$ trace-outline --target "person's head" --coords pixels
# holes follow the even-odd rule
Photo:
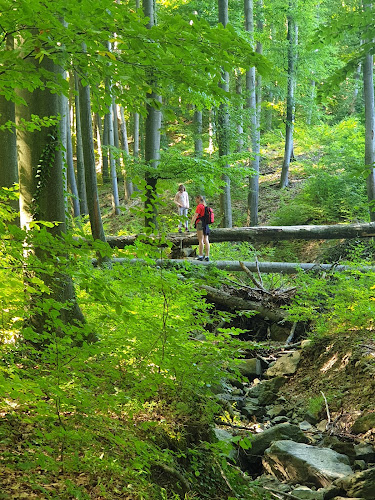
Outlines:
[[[178,188],[178,192],[179,191],[181,192],[186,191],[185,186],[182,184],[180,184]]]
[[[206,205],[206,202],[204,196],[201,195],[197,195],[196,198],[196,202],[197,204],[201,204]]]

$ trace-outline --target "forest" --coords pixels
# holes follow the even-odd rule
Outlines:
[[[1,0],[0,21],[0,499],[167,500],[375,499],[375,482],[375,134],[374,68],[375,8],[367,0],[107,0]],[[210,253],[203,262],[193,218],[197,196],[203,196],[216,218],[210,226]],[[188,212],[178,211],[175,196],[182,183],[191,202]]]

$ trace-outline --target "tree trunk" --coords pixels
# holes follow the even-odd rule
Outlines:
[[[82,139],[81,123],[80,110],[79,87],[79,78],[76,72],[74,74],[76,96],[75,94],[76,120],[76,147],[77,169],[77,186],[79,195],[80,207],[80,211],[81,215],[86,215],[90,212],[88,210],[86,188],[84,159]]]
[[[114,135],[114,145],[118,151],[115,159],[116,165],[117,178],[118,182],[123,182],[123,177],[121,163],[121,158],[119,154],[120,147],[119,128],[118,110],[118,106],[115,101],[114,96],[112,99],[113,127]]]
[[[261,317],[266,318],[272,321],[277,321],[286,320],[288,316],[288,312],[282,309],[274,310],[264,307],[262,304],[255,301],[247,300],[240,297],[233,296],[228,293],[206,285],[201,285],[200,288],[206,291],[208,301],[215,303],[235,311],[242,310],[252,310],[257,312]]]
[[[251,163],[252,168],[255,173],[249,176],[248,211],[248,221],[250,226],[258,226],[258,220],[259,186],[259,156],[260,150],[257,113],[256,86],[256,71],[255,67],[251,67],[246,73],[246,87],[248,96],[247,105],[250,115],[250,125],[251,147],[253,155],[253,159]],[[245,28],[250,36],[252,45],[254,46],[254,25],[253,0],[244,0],[245,20]]]
[[[93,134],[92,125],[91,106],[90,89],[88,85],[83,86],[80,79],[79,84],[80,114],[82,137],[82,141],[84,145],[85,183],[86,181],[87,198],[92,236],[96,240],[106,241],[101,217],[97,184],[96,170],[94,148]]]
[[[188,265],[203,266],[209,267],[214,266],[219,269],[229,272],[244,272],[244,265],[250,272],[255,273],[287,274],[290,275],[296,274],[301,271],[308,272],[343,272],[348,271],[371,272],[375,272],[375,266],[360,266],[328,264],[310,263],[296,263],[274,262],[244,261],[199,261],[195,259],[156,259],[152,265],[163,267],[164,266],[170,268],[174,266],[178,269],[181,269],[181,265],[188,263]],[[151,264],[142,259],[116,258],[112,258],[113,263],[128,265],[142,263],[149,265]],[[96,259],[92,259],[92,263],[96,267],[98,263]]]
[[[116,163],[113,151],[115,145],[114,134],[114,124],[113,107],[111,103],[108,108],[108,112],[106,116],[108,123],[108,135],[109,157],[110,174],[112,191],[112,209],[115,216],[120,214],[119,204],[120,206],[119,199],[117,177],[116,167]],[[108,79],[106,83],[106,90],[108,95],[111,96],[112,93],[110,80]],[[111,50],[111,45],[108,41],[107,46],[109,53]]]
[[[108,184],[110,180],[110,175],[109,158],[108,160],[109,154],[108,147],[110,143],[109,138],[110,119],[110,115],[111,114],[107,113],[104,115],[103,124],[102,157],[102,178],[103,184]]]
[[[294,18],[294,12],[291,11],[294,7],[293,0],[289,0],[288,30],[287,38],[288,42],[288,81],[286,127],[285,146],[284,157],[281,174],[280,187],[283,188],[287,187],[289,183],[289,172],[290,162],[293,156],[293,139],[294,125],[295,103],[296,70],[297,47],[298,41],[298,27]]]
[[[0,130],[0,149],[1,153],[0,158],[0,187],[13,187],[15,183],[18,183],[18,170],[17,153],[16,132],[13,126],[10,129]],[[14,102],[8,100],[2,95],[0,95],[0,125],[4,125],[8,121],[15,122],[15,107]],[[14,46],[14,41],[12,36],[8,35],[6,39],[6,50],[13,50]],[[19,209],[19,204],[18,200],[10,200],[10,205],[17,213]]]
[[[145,129],[145,161],[149,168],[145,176],[146,184],[146,193],[145,209],[146,213],[145,222],[145,227],[156,227],[157,222],[156,218],[157,214],[157,197],[156,190],[157,178],[152,172],[158,165],[160,157],[160,142],[161,124],[162,118],[160,109],[161,107],[161,97],[155,92],[156,84],[155,76],[151,73],[150,78],[150,85],[153,90],[147,94]],[[143,0],[143,7],[144,15],[149,18],[147,28],[150,29],[156,24],[156,14],[154,6],[154,0]]]
[[[374,117],[374,93],[373,70],[373,54],[367,54],[364,61],[363,68],[364,91],[365,109],[365,164],[369,172],[366,180],[367,184],[367,194],[369,205],[370,221],[375,222],[375,171],[374,167],[375,157],[375,145],[374,130],[375,126]]]
[[[127,130],[126,122],[124,112],[123,106],[120,106],[120,122],[121,138],[121,142],[122,148],[124,152],[123,156],[124,168],[124,196],[126,201],[130,200],[133,193],[133,183],[126,170],[126,164],[129,160],[129,148]],[[137,147],[139,150],[139,140],[137,137]],[[139,130],[137,133],[139,134]],[[139,114],[138,119],[139,121]],[[135,136],[134,141],[135,143]]]
[[[202,129],[202,120],[203,114],[201,110],[196,109],[194,113],[194,154],[196,158],[200,158],[203,156],[203,152]]]
[[[368,238],[375,237],[375,224],[371,223],[369,224],[346,224],[311,226],[307,225],[303,226],[265,226],[233,228],[217,228],[211,229],[210,236],[210,242],[243,241],[254,243],[255,242],[271,242],[297,240],[349,239],[358,238]],[[186,234],[172,233],[166,234],[166,239],[177,246],[187,247],[198,243],[197,236],[193,233]],[[136,239],[145,235],[131,235],[129,236],[114,237],[112,236],[107,237],[107,241],[111,247],[124,248],[125,246],[134,244]]]
[[[217,120],[218,121],[217,130],[219,157],[226,156],[229,154],[230,150],[230,137],[229,139],[230,127],[228,106],[225,102],[219,106]],[[231,201],[230,178],[225,174],[223,174],[222,179],[224,183],[223,191],[220,197],[220,205],[222,217],[222,221],[221,225],[224,227],[232,227],[232,210]],[[228,0],[218,0],[218,11],[219,23],[226,27],[228,23]],[[225,92],[229,92],[229,73],[223,69],[222,74],[222,78],[219,85]],[[229,164],[225,164],[225,168],[229,168]]]
[[[59,223],[47,228],[51,236],[58,237],[66,231],[63,168],[61,146],[58,139],[61,135],[61,120],[57,125],[53,125],[31,132],[23,127],[19,128],[17,135],[19,158],[20,204],[20,215],[21,227],[28,229],[32,221],[37,220]],[[59,256],[38,247],[34,247],[35,252],[43,263],[47,261],[52,264],[53,274],[40,272],[40,276],[49,288],[51,292],[46,296],[64,304],[69,303],[69,308],[62,307],[60,311],[60,318],[64,323],[83,322],[84,317],[76,301],[73,284],[70,276],[64,274],[64,270],[60,269]],[[24,89],[19,91],[27,105],[16,105],[16,119],[18,125],[30,121],[33,114],[42,117],[51,117],[64,116],[64,110],[61,106],[62,101],[57,94],[50,93],[46,84],[45,88],[38,89],[31,93]],[[48,74],[63,77],[63,71],[45,56],[40,64],[34,59],[34,64]],[[36,308],[31,319],[31,324],[35,331],[42,333],[46,326],[47,317]],[[31,308],[35,299],[31,298]]]
[[[209,141],[209,145],[208,150],[210,155],[212,155],[214,151],[214,145],[215,125],[215,112],[211,107],[209,110],[209,124],[208,129]]]
[[[77,185],[74,168],[72,143],[70,113],[69,102],[67,99],[66,104],[67,109],[66,112],[66,154],[67,172],[68,184],[69,184],[72,196],[73,213],[74,217],[79,217],[80,215],[79,195],[78,192]]]
[[[260,161],[260,129],[261,119],[262,97],[262,77],[258,71],[256,74],[256,98],[257,120],[257,128],[259,151],[259,163]],[[258,0],[257,4],[258,8],[257,17],[257,30],[259,34],[262,34],[264,29],[264,9],[263,0]],[[256,52],[259,54],[263,54],[263,46],[261,42],[257,40],[256,45]]]
[[[239,99],[240,105],[239,103],[236,120],[237,124],[236,129],[237,127],[237,152],[242,152],[244,149],[244,138],[243,121],[242,88],[242,76],[240,70],[235,72],[235,83],[236,93]]]

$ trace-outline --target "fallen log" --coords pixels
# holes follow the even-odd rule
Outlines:
[[[230,271],[243,271],[242,263],[249,270],[253,272],[291,274],[296,274],[299,270],[306,271],[343,271],[354,270],[362,272],[375,271],[375,266],[367,266],[357,267],[344,265],[330,264],[302,263],[265,262],[220,261],[200,261],[193,259],[156,259],[154,265],[164,267],[178,267],[182,265],[214,266],[220,269]],[[113,258],[112,263],[128,264],[145,263],[144,259]],[[93,265],[97,267],[97,260],[93,259]]]
[[[257,242],[266,242],[288,240],[309,240],[340,239],[367,238],[375,236],[375,223],[369,223],[365,224],[347,224],[325,225],[277,226],[244,227],[226,228],[212,228],[209,237],[211,242],[215,243],[228,241],[239,242],[244,241],[252,243]],[[144,234],[125,236],[109,236],[105,239],[111,247],[123,248],[129,245],[133,245],[137,240],[148,240],[159,246],[166,246],[168,240],[174,246],[187,247],[193,245],[197,245],[198,242],[195,231],[188,233],[168,233],[165,237],[160,239],[155,235],[147,236]]]
[[[283,321],[287,319],[288,313],[281,309],[273,310],[264,306],[260,303],[255,301],[243,299],[243,298],[234,296],[228,293],[206,285],[201,285],[200,288],[206,291],[208,301],[221,305],[233,310],[240,311],[249,310],[256,311],[259,315],[272,321]]]

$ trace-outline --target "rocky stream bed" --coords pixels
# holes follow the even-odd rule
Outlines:
[[[242,383],[235,380],[227,380],[214,390],[228,411],[228,420],[217,422],[216,435],[219,440],[231,441],[235,435],[251,439],[251,447],[232,447],[231,460],[234,467],[239,467],[245,476],[257,481],[266,498],[278,498],[324,500],[360,499],[375,500],[375,409],[374,404],[375,376],[375,343],[367,331],[353,339],[352,333],[339,335],[314,341],[307,340],[288,346],[273,347],[263,354],[249,349],[246,358],[240,362],[240,370],[248,382]]]

